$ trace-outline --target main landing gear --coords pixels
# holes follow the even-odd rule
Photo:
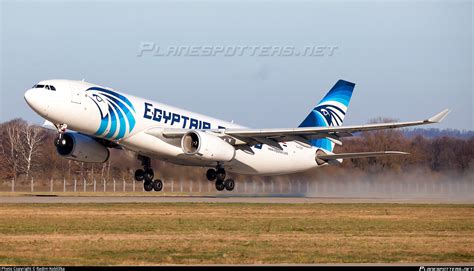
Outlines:
[[[137,169],[134,176],[136,181],[143,181],[144,189],[146,191],[162,191],[163,187],[163,182],[159,179],[154,179],[154,172],[151,166],[151,162],[150,158],[146,156],[138,155],[138,160],[140,160],[143,168]],[[220,164],[215,168],[207,169],[206,176],[209,181],[215,181],[216,190],[221,191],[225,190],[230,191],[234,190],[235,186],[235,181],[232,179],[226,179],[226,173],[224,168]]]
[[[215,170],[212,168],[207,170],[206,175],[207,179],[210,181],[214,181],[215,179],[215,186],[218,191],[221,191],[225,189],[229,191],[233,190],[235,186],[235,183],[233,179],[224,179],[226,178],[226,174],[225,170],[222,166],[218,165]]]
[[[135,176],[134,176],[136,181],[143,181],[145,191],[150,191],[154,190],[156,191],[160,191],[163,189],[163,185],[162,181],[158,179],[154,180],[154,172],[152,168],[151,167],[151,161],[149,157],[138,155],[138,160],[140,160],[143,167],[143,169],[137,169],[135,172]]]

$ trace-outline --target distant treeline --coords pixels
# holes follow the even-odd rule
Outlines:
[[[353,170],[358,172],[377,173],[401,173],[414,169],[432,172],[453,172],[462,173],[473,167],[474,137],[471,132],[457,132],[448,129],[449,136],[445,136],[444,130],[430,129],[416,129],[409,132],[405,130],[389,130],[361,133],[353,137],[342,138],[344,146],[336,146],[335,152],[349,152],[395,150],[408,152],[412,155],[391,157],[347,160],[340,165],[333,166],[327,173],[342,171],[349,172]],[[122,150],[112,149],[109,161],[102,164],[83,163],[68,160],[61,157],[57,154],[53,141],[56,136],[56,132],[31,125],[19,118],[11,121],[0,124],[0,179],[7,179],[15,178],[22,179],[33,177],[40,179],[61,178],[92,178],[103,179],[120,178],[131,179],[134,171],[141,166],[134,153]],[[154,160],[153,165],[157,174],[160,178],[189,178],[195,180],[199,178],[205,179],[205,168],[185,167]],[[317,169],[298,174],[301,177],[319,178]],[[255,178],[248,175],[246,178]],[[467,133],[472,136],[466,137]]]
[[[406,129],[402,130],[404,135],[408,137],[412,137],[420,135],[428,138],[445,137],[452,137],[464,139],[468,139],[474,137],[474,131],[466,130],[449,129],[427,128],[415,128],[413,129]]]
[[[356,152],[373,151],[392,150],[408,152],[410,155],[362,159],[353,159],[345,162],[341,167],[348,168],[355,168],[365,170],[372,172],[386,171],[399,172],[415,169],[429,170],[437,172],[444,171],[448,171],[463,172],[474,166],[474,136],[465,139],[458,137],[441,136],[437,137],[427,137],[421,134],[413,136],[408,136],[403,131],[397,130],[382,130],[380,131],[368,132],[362,133],[358,136],[344,140],[344,145],[334,151],[339,152]]]

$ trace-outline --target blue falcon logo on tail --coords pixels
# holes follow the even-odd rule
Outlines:
[[[93,87],[86,90],[89,95],[88,96],[97,106],[101,115],[101,120],[99,128],[94,134],[98,136],[104,136],[105,138],[118,140],[124,137],[127,132],[130,133],[135,126],[136,121],[134,116],[135,108],[128,98],[118,93],[107,89],[97,87]]]
[[[327,125],[324,126],[339,126],[343,123],[344,115],[345,117],[345,112],[340,106],[337,106],[333,104],[325,104],[327,105],[322,105],[315,107],[313,111],[315,111],[319,113],[325,120]]]
[[[339,80],[313,110],[309,114],[299,126],[300,127],[321,127],[338,126],[342,125],[352,94],[355,84],[344,80]],[[326,138],[320,138],[318,139],[312,139],[311,142],[313,146],[327,150],[332,152],[335,144]]]

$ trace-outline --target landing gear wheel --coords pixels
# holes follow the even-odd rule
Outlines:
[[[56,139],[55,137],[54,144],[56,147],[61,146],[65,146],[67,143],[66,139],[63,139],[65,138],[61,135],[59,135]]]
[[[144,177],[145,181],[152,182],[154,177],[154,173],[152,169],[151,168],[144,170]]]
[[[232,191],[234,189],[235,185],[235,183],[233,179],[228,179],[224,182],[225,188],[228,191]]]
[[[158,180],[153,181],[153,189],[156,191],[161,191],[163,187],[163,184],[161,180],[157,179]]]
[[[214,181],[216,179],[217,175],[217,174],[216,170],[215,170],[211,168],[212,169],[208,169],[206,173],[206,176],[209,181]]]
[[[64,133],[66,132],[67,126],[66,124],[54,124],[55,128],[56,126],[58,136],[55,138],[54,143],[56,147],[60,146],[65,146],[67,142],[63,137]]]
[[[140,169],[138,169],[135,171],[135,175],[134,176],[136,181],[143,181],[144,179],[144,174],[145,174],[144,170]]]
[[[219,191],[225,190],[224,189],[225,187],[224,182],[217,180],[215,184],[216,189]]]
[[[218,168],[216,174],[217,172],[216,176],[217,180],[223,182],[225,180],[226,174],[225,170],[222,168]]]
[[[144,184],[144,190],[148,192],[152,190],[153,190],[153,182],[145,181]]]
[[[59,136],[55,138],[54,143],[54,144],[56,147],[60,145],[61,140],[60,136]]]

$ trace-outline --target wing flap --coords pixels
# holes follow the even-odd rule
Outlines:
[[[349,153],[327,154],[317,154],[317,158],[323,160],[335,160],[340,159],[359,158],[366,158],[384,156],[402,155],[406,155],[410,153],[405,152],[395,151],[383,151],[381,152],[369,152]]]

